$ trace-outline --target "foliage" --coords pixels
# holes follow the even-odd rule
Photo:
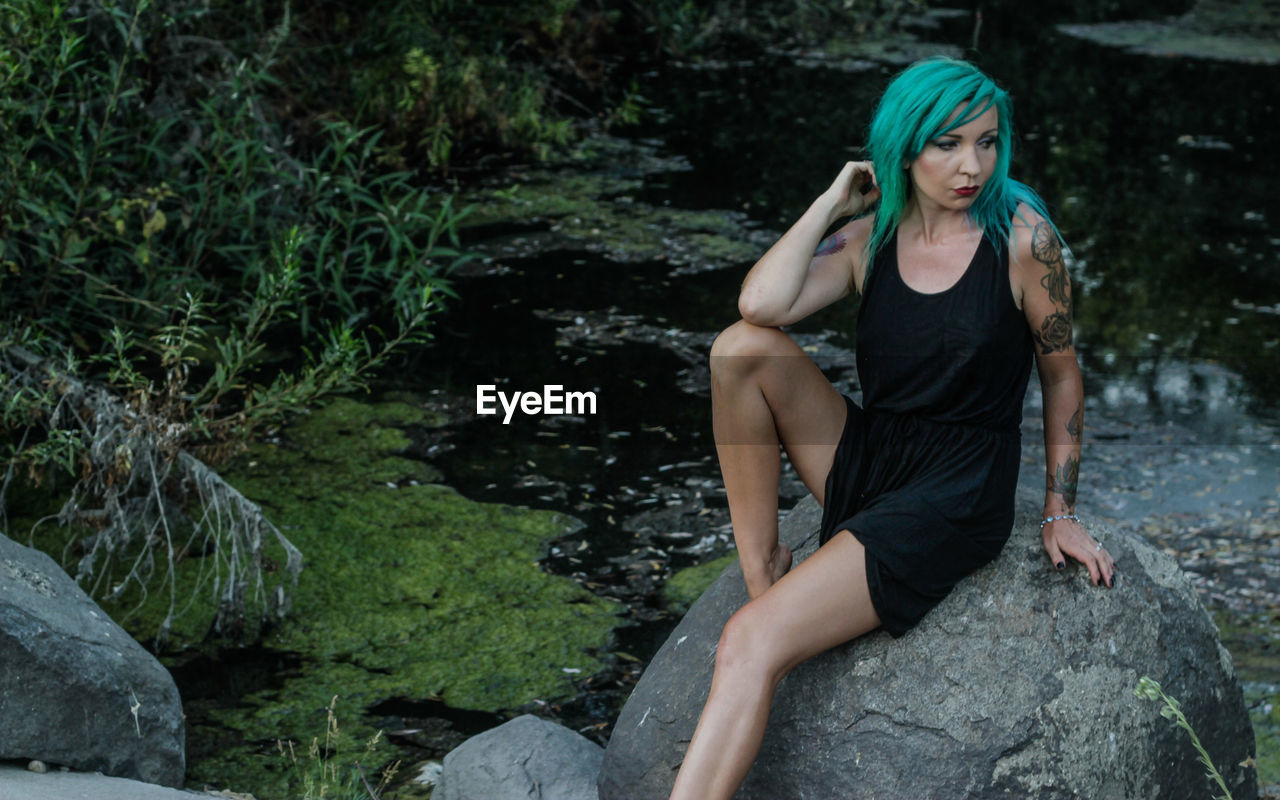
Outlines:
[[[153,578],[153,548],[162,547],[169,565],[183,554],[182,537],[200,553],[230,545],[226,573],[214,571],[221,623],[242,612],[245,589],[260,586],[257,554],[237,546],[262,539],[252,505],[227,505],[192,488],[217,484],[194,454],[215,461],[238,448],[252,432],[273,426],[322,395],[359,387],[401,347],[427,341],[429,319],[449,290],[446,273],[467,258],[457,249],[456,224],[468,211],[417,187],[415,175],[388,163],[379,131],[329,119],[319,126],[314,152],[299,152],[264,97],[277,84],[270,71],[291,34],[289,9],[250,47],[204,38],[205,5],[177,0],[99,0],[76,7],[26,0],[6,0],[0,11],[0,288],[5,302],[0,322],[0,418],[10,439],[0,509],[16,475],[74,483],[58,521],[88,525],[78,575],[113,593]],[[182,513],[195,498],[235,513],[186,519]],[[99,382],[112,388],[108,397],[92,389]],[[216,497],[235,496],[221,484]]]
[[[379,4],[352,4],[333,1],[301,4],[293,11],[298,38],[283,49],[271,70],[279,84],[274,103],[288,106],[301,120],[300,131],[310,137],[322,121],[334,115],[383,130],[390,150],[405,160],[445,173],[457,160],[474,160],[486,152],[516,150],[540,155],[572,138],[573,124],[566,111],[580,115],[605,94],[609,70],[599,59],[615,13],[569,0],[481,3],[450,0],[396,0]],[[222,2],[221,24],[231,27],[240,19],[245,27],[235,35],[252,38],[286,12],[270,2]],[[246,5],[252,13],[234,13]]]
[[[573,138],[583,118],[597,119],[606,125],[635,124],[645,107],[634,76],[665,55],[688,58],[778,43],[820,45],[832,38],[874,37],[882,34],[905,14],[922,10],[925,0],[770,0],[748,4],[742,0],[551,0],[475,2],[460,0],[400,0],[364,5],[325,0],[295,7],[293,25],[299,35],[282,45],[270,71],[278,83],[272,102],[299,118],[301,134],[308,136],[333,115],[383,130],[390,153],[444,174],[457,165],[512,151],[541,158]],[[218,24],[235,29],[236,38],[263,37],[286,13],[273,3],[222,1]]]
[[[294,778],[291,782],[295,797],[301,800],[378,800],[382,792],[394,777],[399,767],[398,761],[389,764],[379,773],[377,786],[371,784],[359,759],[379,759],[377,752],[382,732],[378,731],[365,745],[364,749],[355,760],[343,752],[348,738],[341,733],[335,711],[338,697],[334,694],[327,708],[327,716],[323,745],[319,737],[313,737],[304,759],[299,760],[296,745],[292,740],[277,740],[277,751]]]
[[[1144,675],[1134,691],[1135,695],[1144,699],[1163,702],[1163,707],[1159,710],[1162,716],[1187,732],[1193,746],[1198,754],[1198,759],[1206,769],[1206,775],[1213,780],[1222,791],[1222,795],[1215,797],[1215,800],[1232,800],[1232,796],[1223,778],[1214,765],[1210,757],[1181,709],[1179,701],[1165,694],[1159,683]]]
[[[834,38],[881,37],[905,15],[922,11],[926,0],[766,0],[748,3],[743,0],[660,0],[647,5],[654,27],[663,32],[662,45],[671,52],[686,57],[726,48],[733,49],[745,40],[759,45],[786,44],[809,46],[821,45]]]

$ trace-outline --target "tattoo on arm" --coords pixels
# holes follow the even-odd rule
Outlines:
[[[1045,220],[1035,226],[1032,235],[1031,249],[1033,257],[1048,269],[1048,273],[1042,277],[1040,283],[1047,291],[1051,301],[1068,313],[1071,311],[1071,302],[1069,278],[1062,255],[1061,244],[1051,225]]]
[[[1069,313],[1058,311],[1045,317],[1040,330],[1032,332],[1034,338],[1041,351],[1045,355],[1070,349],[1072,345],[1072,325]]]
[[[1070,438],[1073,443],[1077,443],[1081,441],[1082,437],[1082,408],[1078,406],[1072,416],[1065,426]]]
[[[814,254],[815,258],[833,254],[842,251],[846,245],[846,240],[843,234],[838,232],[823,240],[818,246]]]
[[[1072,511],[1075,505],[1077,490],[1079,466],[1079,459],[1074,456],[1068,456],[1065,463],[1056,465],[1054,473],[1047,476],[1046,488],[1048,492],[1059,495],[1066,509]]]

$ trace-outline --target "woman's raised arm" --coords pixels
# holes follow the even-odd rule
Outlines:
[[[818,241],[834,221],[843,217],[863,213],[879,199],[872,162],[848,162],[829,188],[818,198],[784,236],[779,239],[752,268],[743,282],[738,304],[743,319],[752,324],[769,327],[792,324],[848,294],[852,276],[862,257],[862,247],[870,227],[867,219],[853,221],[823,241]],[[867,184],[871,186],[864,195],[860,188]]]

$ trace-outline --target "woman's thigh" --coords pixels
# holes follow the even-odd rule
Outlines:
[[[731,386],[739,391],[759,391],[768,406],[777,435],[799,476],[820,503],[824,500],[825,482],[844,428],[847,412],[846,401],[793,339],[777,328],[767,328],[740,321],[720,334],[711,350],[713,393]],[[768,442],[722,441],[718,433],[717,444],[764,444]]]

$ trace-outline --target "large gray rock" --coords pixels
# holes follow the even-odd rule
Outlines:
[[[1024,494],[1014,535],[997,561],[967,579],[915,629],[896,641],[880,631],[814,658],[793,671],[779,687],[761,751],[739,798],[943,800],[1002,798],[1121,800],[1203,800],[1214,795],[1186,735],[1160,716],[1157,705],[1132,694],[1141,676],[1151,676],[1178,700],[1238,800],[1257,798],[1256,771],[1240,764],[1254,753],[1254,737],[1231,661],[1192,586],[1173,560],[1135,538],[1100,524],[1089,526],[1117,559],[1116,587],[1110,591],[1093,587],[1080,567],[1053,572],[1041,547],[1031,500]],[[645,800],[667,797],[709,688],[717,638],[726,619],[747,599],[735,564],[698,600],[653,660],[623,709],[607,749],[599,781],[601,800]],[[801,556],[812,551],[821,511],[811,497],[789,514],[781,535]]]
[[[531,715],[524,715],[469,739],[449,753],[444,759],[442,776],[433,796],[446,800],[524,800],[531,797],[540,800],[597,800],[596,779],[603,755],[602,748],[574,731]]]
[[[33,759],[173,787],[181,787],[184,771],[184,726],[180,699],[174,680],[158,661],[107,616],[51,558],[0,535],[0,759]]]
[[[209,794],[159,786],[129,779],[110,777],[99,774],[56,770],[43,774],[32,772],[18,765],[0,764],[0,797],[4,800],[211,800]],[[250,795],[234,795],[238,797],[247,797]]]

